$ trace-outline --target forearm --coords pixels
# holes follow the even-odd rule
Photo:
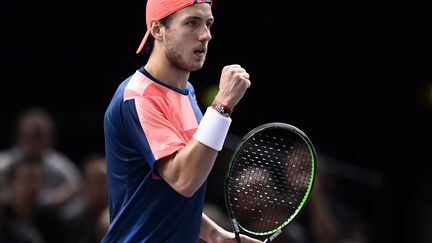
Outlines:
[[[231,119],[224,116],[211,108],[208,108],[200,122],[199,126],[192,139],[188,142],[186,146],[173,155],[160,159],[157,163],[157,168],[159,173],[166,182],[176,191],[185,196],[191,196],[199,189],[207,178],[214,164],[217,155],[217,151],[221,150],[231,122]],[[239,65],[231,65],[223,68],[219,85],[219,90],[216,96],[219,102],[228,107],[232,110],[237,104],[250,86],[249,74]]]
[[[202,217],[200,233],[200,238],[204,240],[209,243],[209,242],[213,242],[213,238],[215,238],[215,236],[219,234],[217,233],[221,231],[224,230],[213,221],[204,213],[203,212]]]
[[[186,146],[173,155],[166,158],[161,159],[157,164],[158,171],[162,178],[176,191],[185,196],[192,196],[196,190],[200,188],[207,178],[213,166],[217,156],[217,151],[210,148],[193,139],[191,139]]]
[[[206,215],[203,212],[202,217],[200,233],[200,238],[204,240],[208,243],[238,243],[234,233],[228,231],[219,226]],[[262,243],[262,241],[252,238],[243,234],[239,235],[241,243]]]
[[[172,187],[178,192],[185,196],[192,196],[202,185],[207,178],[216,160],[217,152],[221,150],[231,122],[230,118],[224,116],[214,109],[209,107],[201,120],[199,125],[192,139],[181,149],[177,153],[157,162],[159,173],[167,182]]]

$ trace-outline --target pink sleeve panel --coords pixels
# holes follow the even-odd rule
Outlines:
[[[156,83],[150,80],[140,73],[134,76],[126,88],[124,99],[135,99],[135,104],[140,122],[153,154],[156,160],[172,154],[185,146],[197,129],[198,123],[192,108],[188,95],[183,95]]]

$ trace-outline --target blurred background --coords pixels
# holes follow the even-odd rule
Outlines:
[[[203,111],[213,96],[218,83],[221,70],[224,65],[239,63],[249,71],[253,84],[233,114],[233,121],[226,144],[210,177],[207,197],[209,214],[221,216],[221,224],[226,218],[223,191],[223,179],[228,160],[239,139],[255,126],[274,121],[285,122],[301,128],[314,143],[318,153],[318,181],[314,198],[295,222],[287,228],[288,233],[280,240],[294,242],[432,242],[432,181],[429,167],[432,148],[432,51],[430,31],[431,20],[425,6],[321,3],[292,3],[241,1],[214,1],[213,8],[215,22],[206,63],[203,69],[191,74],[190,80],[197,91],[197,96]],[[1,89],[0,150],[7,150],[15,144],[14,133],[19,115],[30,107],[43,108],[52,117],[56,132],[54,148],[69,158],[84,179],[85,161],[95,154],[104,153],[102,120],[106,108],[118,84],[146,62],[146,57],[134,54],[145,32],[145,1],[77,1],[61,2],[33,1],[7,1],[0,5],[0,30]],[[67,216],[63,217],[76,223],[80,217]],[[9,187],[9,182],[3,182],[2,193]],[[81,187],[78,198],[86,198]],[[2,175],[2,181],[9,177]]]

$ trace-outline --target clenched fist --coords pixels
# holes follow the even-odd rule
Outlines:
[[[244,68],[237,64],[232,64],[234,65],[229,65],[224,67],[222,71],[219,86],[219,90],[215,98],[219,102],[226,106],[232,110],[235,109],[234,108],[242,98],[247,90],[251,84],[250,79],[249,81],[250,76]]]

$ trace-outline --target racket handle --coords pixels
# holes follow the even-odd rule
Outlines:
[[[235,232],[235,236],[238,243],[241,243],[240,235],[239,232]]]
[[[238,243],[241,243],[240,234],[240,230],[237,222],[235,218],[232,218],[231,220],[233,225],[235,236],[236,239]]]
[[[269,237],[265,239],[263,243],[267,243],[273,241],[278,235],[282,233],[282,229],[279,229],[279,230]]]

